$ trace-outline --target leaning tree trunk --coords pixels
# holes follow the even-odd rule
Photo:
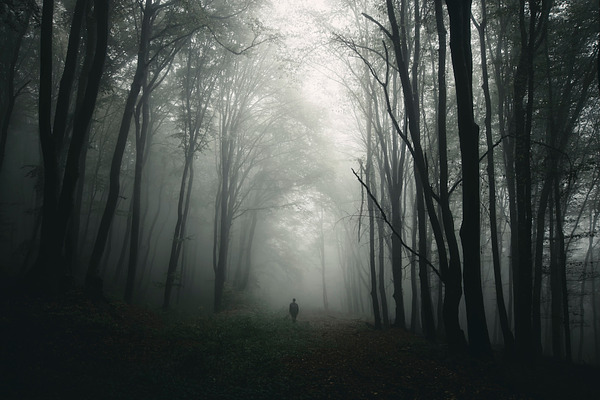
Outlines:
[[[110,169],[109,180],[109,190],[106,205],[101,219],[86,276],[86,289],[94,296],[101,296],[102,281],[99,275],[99,263],[103,255],[111,225],[116,210],[120,188],[120,171],[129,132],[131,122],[138,96],[147,73],[148,67],[149,46],[152,35],[152,23],[156,8],[152,6],[152,0],[145,0],[136,69],[126,101]]]
[[[194,153],[191,145],[186,155],[184,169],[181,182],[180,187],[177,211],[177,219],[171,245],[171,249],[163,298],[163,309],[168,309],[170,306],[171,294],[175,279],[177,267],[179,261],[185,234],[185,228],[189,206],[193,180],[193,163]]]

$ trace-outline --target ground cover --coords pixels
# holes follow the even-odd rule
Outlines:
[[[599,369],[546,362],[534,370],[506,362],[474,360],[465,355],[452,354],[442,345],[432,344],[401,329],[375,331],[360,319],[320,312],[302,312],[297,323],[292,323],[285,311],[269,312],[256,309],[237,309],[214,316],[196,317],[150,311],[118,302],[96,304],[75,293],[52,302],[13,300],[3,302],[0,316],[0,399],[325,399],[495,399],[600,398]]]

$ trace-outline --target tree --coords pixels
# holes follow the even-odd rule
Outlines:
[[[2,95],[0,95],[0,172],[2,169],[5,155],[11,117],[15,104],[17,98],[26,87],[28,82],[21,83],[19,87],[15,88],[17,69],[22,42],[27,32],[32,14],[36,11],[36,4],[31,0],[26,1],[7,1],[6,8],[2,14],[2,27],[0,28],[3,38],[1,46],[2,53],[11,55],[0,60],[0,73],[5,79],[2,80]]]
[[[423,189],[423,194],[427,211],[437,247],[441,275],[446,287],[444,305],[444,322],[446,330],[447,339],[451,346],[458,348],[462,347],[465,342],[464,337],[458,321],[458,307],[462,293],[462,287],[460,279],[460,264],[458,260],[452,258],[453,252],[449,264],[448,260],[440,222],[436,213],[424,156],[420,141],[420,131],[418,127],[414,99],[406,62],[399,28],[392,2],[388,0],[386,4],[387,14],[391,27],[391,32],[380,26],[392,42],[395,55],[397,70],[401,80],[404,97],[404,102],[408,120],[408,130],[412,139],[411,145],[409,148],[414,160],[421,181],[420,185]],[[396,122],[394,126],[396,131],[408,145],[408,140]],[[446,231],[449,227],[444,223]],[[390,109],[388,104],[388,114]]]
[[[519,5],[520,50],[518,63],[514,78],[513,110],[514,116],[515,145],[514,156],[516,199],[517,245],[516,262],[513,260],[515,301],[514,305],[515,325],[515,342],[517,353],[526,359],[531,359],[534,348],[532,325],[532,267],[531,244],[532,222],[531,179],[530,161],[531,155],[531,132],[534,89],[534,74],[533,59],[536,48],[539,12],[538,1],[531,0],[527,2],[529,6],[529,25],[526,24],[525,1],[522,0]]]
[[[242,190],[250,173],[257,167],[262,150],[261,144],[271,124],[278,118],[263,111],[263,103],[270,97],[268,81],[274,64],[268,65],[267,54],[257,56],[249,55],[229,55],[226,66],[217,83],[217,92],[215,108],[218,187],[215,199],[215,207],[213,237],[213,268],[215,275],[214,298],[214,311],[218,312],[222,310],[223,293],[229,261],[230,232],[234,217],[238,211],[244,195]]]
[[[65,271],[64,250],[68,226],[73,210],[73,197],[79,175],[79,168],[84,140],[94,111],[105,59],[108,39],[108,2],[100,1],[94,3],[94,10],[97,21],[96,43],[86,43],[94,49],[89,78],[81,104],[76,104],[72,135],[68,148],[62,181],[59,177],[66,133],[66,120],[71,98],[71,89],[75,79],[77,56],[80,46],[79,41],[86,0],[78,0],[75,6],[66,58],[57,101],[54,113],[54,125],[52,125],[52,31],[54,4],[53,0],[45,0],[43,4],[41,32],[39,114],[39,127],[44,167],[44,196],[40,248],[37,261],[29,274],[37,287],[42,286],[51,293],[57,293],[69,271]]]
[[[175,280],[175,273],[185,239],[185,229],[190,205],[194,174],[194,159],[197,153],[206,147],[212,117],[210,107],[217,76],[217,70],[220,63],[210,47],[210,41],[205,38],[199,37],[189,42],[185,57],[184,71],[179,78],[180,86],[182,87],[180,112],[181,144],[184,156],[183,175],[182,173],[177,210],[177,219],[173,236],[163,300],[163,308],[169,308],[171,291]]]
[[[481,283],[480,234],[479,163],[478,137],[479,133],[479,128],[475,122],[473,114],[472,61],[470,37],[470,27],[471,1],[464,1],[446,0],[450,21],[450,44],[456,87],[456,92],[458,112],[458,124],[461,154],[463,206],[463,218],[460,232],[463,254],[463,274],[467,314],[469,341],[469,347],[474,354],[481,355],[491,355],[491,349],[485,316]]]
[[[147,79],[149,69],[153,62],[161,66],[156,69],[160,72],[169,62],[181,47],[181,43],[191,35],[190,30],[181,32],[179,24],[171,19],[171,25],[163,26],[158,35],[153,35],[158,14],[173,6],[172,2],[163,3],[159,0],[147,0],[139,5],[139,10],[141,23],[137,53],[135,73],[126,100],[110,169],[110,182],[108,196],[96,238],[86,276],[86,286],[90,292],[101,290],[102,285],[99,275],[99,263],[105,248],[110,228],[118,202],[120,187],[120,171],[132,119],[134,115],[139,94]],[[200,28],[194,27],[191,32]]]
[[[510,328],[505,304],[502,281],[496,206],[496,187],[494,147],[492,136],[492,108],[487,65],[487,55],[485,35],[487,27],[487,15],[486,0],[481,0],[481,9],[482,19],[479,24],[472,18],[479,34],[482,77],[482,88],[484,92],[485,104],[485,132],[487,148],[487,169],[489,213],[493,268],[495,285],[497,307],[505,347],[508,353],[514,353],[514,337]]]

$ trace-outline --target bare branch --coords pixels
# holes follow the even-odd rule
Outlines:
[[[391,229],[393,234],[398,238],[402,246],[408,250],[412,254],[425,261],[425,262],[442,281],[443,281],[439,272],[436,268],[426,257],[422,256],[405,243],[400,235],[389,221],[385,213],[379,204],[377,200],[373,195],[369,187],[365,183],[359,176],[353,168],[352,171],[355,176],[364,188],[369,196],[371,198],[381,214],[383,220]]]
[[[377,25],[390,39],[393,37],[391,33],[379,22],[372,17],[365,13],[362,13],[363,16]]]

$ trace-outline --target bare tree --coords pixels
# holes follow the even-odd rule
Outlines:
[[[180,256],[185,239],[186,223],[190,205],[194,174],[194,159],[197,153],[203,149],[207,143],[211,117],[209,108],[217,77],[217,68],[220,64],[215,55],[210,49],[210,41],[198,40],[189,43],[185,57],[185,72],[180,78],[182,90],[180,113],[181,145],[184,155],[183,173],[181,179],[177,212],[177,218],[171,248],[163,301],[163,308],[168,308],[170,303],[170,296],[175,280],[175,275]]]
[[[450,44],[456,88],[456,92],[458,111],[458,122],[462,167],[463,218],[460,232],[463,252],[463,274],[468,325],[469,345],[472,352],[479,355],[491,355],[491,346],[489,340],[481,283],[480,234],[479,163],[479,128],[474,120],[473,109],[472,64],[470,33],[471,1],[464,1],[446,0],[450,21]]]
[[[75,6],[66,58],[57,101],[54,111],[54,123],[52,126],[52,56],[54,1],[45,0],[43,4],[40,49],[39,131],[44,165],[44,198],[39,257],[30,272],[34,285],[54,293],[58,292],[68,272],[65,268],[64,254],[67,232],[73,209],[73,198],[79,176],[80,159],[86,134],[93,115],[106,55],[108,36],[108,2],[100,1],[93,3],[97,22],[96,42],[86,44],[94,47],[93,58],[89,78],[81,104],[77,104],[70,143],[67,151],[64,144],[67,128],[66,123],[77,66],[77,58],[80,48],[80,36],[86,0],[78,0]],[[61,159],[66,149],[66,160],[61,180]]]

